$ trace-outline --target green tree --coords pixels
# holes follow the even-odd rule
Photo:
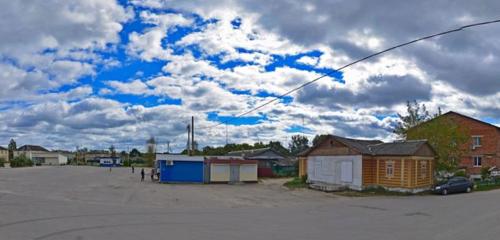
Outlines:
[[[309,148],[309,139],[306,137],[302,135],[295,135],[291,137],[291,140],[293,141],[290,142],[289,147],[290,152],[292,155],[296,155],[301,152],[304,151]]]
[[[141,156],[141,155],[140,151],[135,148],[133,148],[130,152],[130,157],[135,158],[137,158]]]
[[[405,138],[408,130],[432,118],[426,108],[425,104],[420,105],[415,99],[413,102],[407,101],[407,115],[397,114],[400,119],[397,124],[393,132],[400,136],[401,138]]]
[[[327,137],[329,136],[325,134],[321,134],[323,135],[315,135],[315,137],[313,139],[313,146],[316,146],[318,144]]]
[[[14,153],[17,149],[17,145],[14,139],[11,139],[8,145],[8,153],[9,157],[8,157],[11,161],[14,157]]]
[[[468,130],[465,128],[457,124],[450,119],[440,115],[439,111],[434,118],[415,127],[411,128],[406,131],[406,139],[411,140],[426,139],[436,152],[437,156],[436,170],[440,171],[455,172],[458,166],[458,160],[464,155],[467,148],[464,148],[468,142],[469,138]]]
[[[33,161],[23,154],[17,156],[11,160],[10,166],[14,168],[19,167],[29,167],[33,166]]]

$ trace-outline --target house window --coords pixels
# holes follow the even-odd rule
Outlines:
[[[425,178],[427,177],[427,161],[420,161],[420,177],[424,179]]]
[[[386,177],[393,177],[394,175],[394,161],[386,161]]]
[[[480,147],[481,145],[481,136],[472,136],[472,144],[473,148]]]
[[[476,167],[481,167],[482,163],[482,157],[480,156],[474,156],[473,159],[473,166]]]

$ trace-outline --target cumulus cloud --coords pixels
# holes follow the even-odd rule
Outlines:
[[[314,0],[304,3],[289,1],[276,1],[271,4],[262,0],[242,1],[220,0],[211,1],[133,0],[125,7],[113,0],[107,1],[63,2],[50,0],[42,2],[13,1],[3,4],[0,13],[5,18],[0,24],[0,104],[0,120],[5,123],[0,129],[0,139],[19,138],[20,143],[36,143],[55,148],[73,148],[77,145],[101,148],[114,144],[121,148],[139,146],[150,136],[159,136],[160,143],[169,140],[177,151],[185,147],[185,129],[191,116],[195,116],[199,129],[197,138],[201,145],[219,145],[225,141],[225,127],[210,128],[215,122],[208,118],[209,113],[230,116],[246,111],[323,74],[326,69],[333,69],[382,49],[424,35],[471,23],[496,17],[500,5],[492,1],[481,3],[465,1],[423,1],[408,3],[394,0],[383,2]],[[265,118],[254,125],[227,125],[230,142],[244,142],[278,140],[285,143],[293,133],[289,126],[300,126],[309,130],[303,134],[311,137],[317,133],[332,133],[351,137],[393,139],[390,130],[395,122],[394,113],[404,111],[405,100],[419,100],[432,109],[458,110],[475,117],[499,120],[500,87],[498,63],[500,27],[484,26],[416,44],[355,65],[343,71],[341,77],[327,77],[291,95],[289,101],[278,101],[254,112],[250,116]],[[140,101],[151,97],[159,100],[150,106]],[[176,104],[164,104],[166,99],[181,100]],[[134,101],[123,101],[123,95],[134,97]],[[133,23],[123,30],[133,18]]]

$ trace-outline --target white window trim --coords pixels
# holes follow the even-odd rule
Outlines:
[[[480,135],[474,135],[470,136],[472,137],[472,145],[474,148],[479,147],[483,146],[482,145],[482,137],[484,136]],[[479,140],[479,144],[477,145],[476,146],[475,139],[476,138],[480,139]]]
[[[385,175],[387,178],[391,178],[394,177],[395,161],[391,160],[387,161],[386,159],[385,164]],[[389,165],[391,165],[391,174],[388,174]]]
[[[481,156],[472,156],[472,159],[473,167],[476,168],[482,167],[483,157]],[[481,162],[481,163],[480,165],[476,165],[476,158],[480,158]]]

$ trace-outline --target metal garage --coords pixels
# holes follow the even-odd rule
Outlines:
[[[160,172],[160,177],[159,181],[166,183],[182,183],[180,182],[189,183],[204,183],[204,158],[200,156],[175,155],[171,154],[156,154],[156,165]]]

